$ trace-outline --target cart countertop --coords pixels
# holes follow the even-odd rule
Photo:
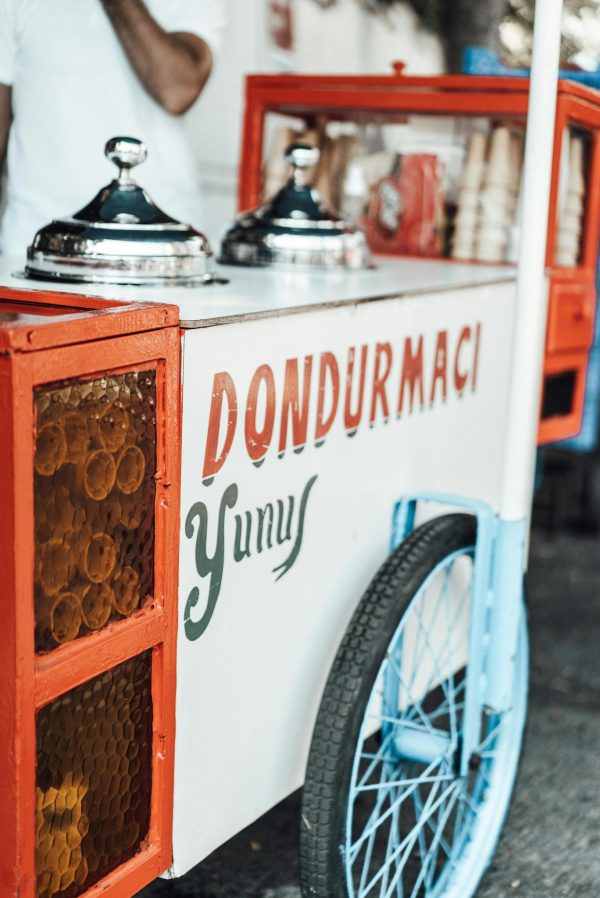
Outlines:
[[[284,270],[221,266],[217,269],[219,277],[228,279],[228,283],[196,287],[147,287],[100,284],[71,284],[30,280],[18,275],[24,264],[23,259],[0,256],[0,286],[32,291],[49,291],[100,297],[112,300],[168,303],[179,306],[182,327],[204,327],[234,320],[292,313],[324,305],[350,304],[389,297],[405,297],[428,293],[470,288],[515,280],[516,272],[514,267],[461,263],[442,260],[375,257],[373,268],[365,270]]]

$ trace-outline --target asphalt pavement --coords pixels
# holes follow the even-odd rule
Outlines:
[[[557,526],[552,534],[539,528],[533,532],[528,590],[532,653],[529,719],[520,773],[508,822],[495,859],[479,890],[477,898],[600,898],[600,535],[577,535]],[[138,894],[144,898],[301,898],[298,883],[297,835],[300,799],[296,793],[225,845],[182,879],[170,882],[157,881]]]

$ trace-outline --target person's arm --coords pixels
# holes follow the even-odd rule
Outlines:
[[[212,65],[212,53],[207,43],[197,35],[181,32],[167,33],[155,20],[148,11],[143,0],[101,0],[103,6],[136,74],[147,91],[165,110],[179,116],[189,109],[201,92],[209,76]]]
[[[0,173],[2,169],[8,141],[8,135],[12,118],[11,103],[11,87],[4,84],[0,84]]]

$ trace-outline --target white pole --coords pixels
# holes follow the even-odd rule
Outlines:
[[[547,283],[545,277],[545,252],[546,248],[561,27],[562,0],[537,0],[536,4],[524,167],[522,215],[517,280],[517,307],[513,338],[512,371],[509,399],[509,421],[506,456],[500,507],[501,517],[508,520],[522,520],[529,516],[534,484],[536,442],[539,416],[547,311]]]

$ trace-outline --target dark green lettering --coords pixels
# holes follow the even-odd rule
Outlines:
[[[301,497],[297,530],[295,543],[291,552],[287,559],[281,564],[273,569],[273,573],[277,574],[276,581],[280,579],[288,572],[295,562],[301,549],[303,537],[304,521],[309,494],[316,480],[318,475],[314,475],[308,482]]]
[[[201,578],[211,575],[206,610],[198,621],[191,620],[191,612],[198,604],[201,592],[197,586],[192,589],[187,599],[183,618],[186,637],[191,641],[198,639],[205,631],[213,615],[220,592],[223,572],[225,549],[225,535],[224,530],[226,509],[234,507],[237,501],[238,493],[237,483],[228,486],[222,497],[219,512],[215,549],[212,557],[207,554],[208,511],[204,502],[197,502],[191,508],[185,520],[185,534],[188,539],[192,539],[194,535],[194,521],[198,519],[196,536],[195,559],[197,572]]]

